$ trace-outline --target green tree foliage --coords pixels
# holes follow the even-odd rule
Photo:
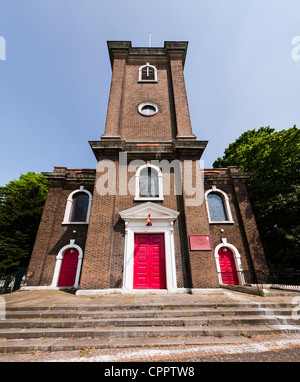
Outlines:
[[[223,158],[218,158],[212,165],[217,168],[232,166],[240,166],[243,171],[248,171],[254,174],[247,184],[248,191],[266,255],[271,268],[290,269],[300,269],[300,202],[299,198],[300,188],[300,130],[295,126],[287,130],[277,131],[269,127],[262,127],[257,130],[249,130],[244,133],[226,149]]]
[[[48,191],[49,183],[42,175],[29,172],[25,175],[21,175],[19,179],[10,182],[4,187],[0,187],[0,274],[7,274],[23,268],[27,266],[30,258],[44,205]]]

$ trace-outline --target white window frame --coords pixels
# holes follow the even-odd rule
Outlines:
[[[207,210],[210,225],[211,224],[233,224],[234,222],[232,216],[229,199],[227,195],[224,191],[219,189],[214,185],[214,186],[205,193],[205,198]],[[222,198],[227,218],[227,220],[225,221],[215,221],[211,220],[210,215],[208,201],[208,196],[211,192],[219,194]]]
[[[89,223],[90,213],[92,201],[92,195],[88,190],[84,189],[84,186],[80,186],[80,188],[70,193],[67,200],[64,218],[62,224],[87,224]],[[87,194],[89,196],[89,200],[86,218],[86,221],[82,222],[72,222],[70,221],[74,195],[79,192],[83,192]]]
[[[152,102],[145,102],[141,103],[138,107],[138,111],[142,116],[147,117],[151,117],[157,114],[159,109],[157,104],[156,104]],[[143,113],[143,108],[146,106],[152,106],[155,110],[156,111],[152,114],[147,114]]]
[[[139,77],[138,82],[142,82],[142,83],[146,82],[150,82],[154,83],[158,82],[157,77],[157,68],[153,65],[149,64],[151,63],[146,63],[146,64],[141,66],[139,69]],[[154,70],[154,80],[146,80],[142,79],[142,72],[143,68],[145,68],[146,67],[153,68]]]
[[[162,201],[164,200],[163,193],[163,177],[162,172],[160,168],[152,164],[147,164],[138,168],[135,175],[135,195],[134,200],[137,201]],[[149,167],[154,169],[157,173],[158,177],[158,192],[159,196],[157,197],[141,197],[140,194],[140,174],[142,170]]]

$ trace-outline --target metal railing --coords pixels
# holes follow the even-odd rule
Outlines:
[[[24,284],[27,271],[27,268],[20,270],[8,275],[0,275],[0,294],[4,294],[11,293],[14,291],[19,289]]]
[[[227,280],[232,281],[229,283],[227,283],[227,285],[233,285],[242,286],[247,284],[250,285],[257,290],[258,295],[262,295],[263,291],[263,283],[264,272],[262,271],[257,271],[243,270],[241,271],[223,271],[219,272],[223,284],[226,285],[226,281]]]
[[[289,290],[300,291],[300,270],[280,271],[270,271],[266,272],[254,270],[254,271],[245,270],[241,271],[226,271],[218,272],[221,276],[222,281],[226,286],[226,281],[230,281],[227,285],[239,285],[241,286],[249,284],[257,288],[258,293],[262,295],[264,284],[272,288],[287,289]]]
[[[291,270],[287,271],[271,271],[269,272],[268,283],[271,284],[271,288],[289,289],[297,291],[300,291],[300,270]]]

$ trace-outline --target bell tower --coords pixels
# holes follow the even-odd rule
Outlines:
[[[132,48],[131,42],[107,42],[112,69],[112,78],[105,130],[102,140],[117,139],[128,141],[171,141],[175,139],[196,139],[192,132],[186,93],[183,72],[188,42],[165,42],[164,48]]]

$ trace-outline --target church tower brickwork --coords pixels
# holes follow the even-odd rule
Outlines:
[[[192,130],[184,78],[184,68],[188,42],[166,42],[162,48],[134,48],[129,41],[109,41],[108,46],[112,75],[105,130],[99,141],[91,141],[90,145],[97,160],[97,170],[56,167],[52,173],[44,173],[51,185],[41,221],[29,267],[26,283],[27,287],[42,286],[55,288],[60,287],[75,287],[81,291],[111,289],[131,293],[138,289],[150,290],[161,289],[174,293],[195,288],[215,288],[222,284],[243,284],[247,282],[255,282],[247,271],[259,270],[266,271],[267,266],[245,184],[250,175],[235,167],[224,169],[200,169],[199,161],[208,141],[198,141]]]

